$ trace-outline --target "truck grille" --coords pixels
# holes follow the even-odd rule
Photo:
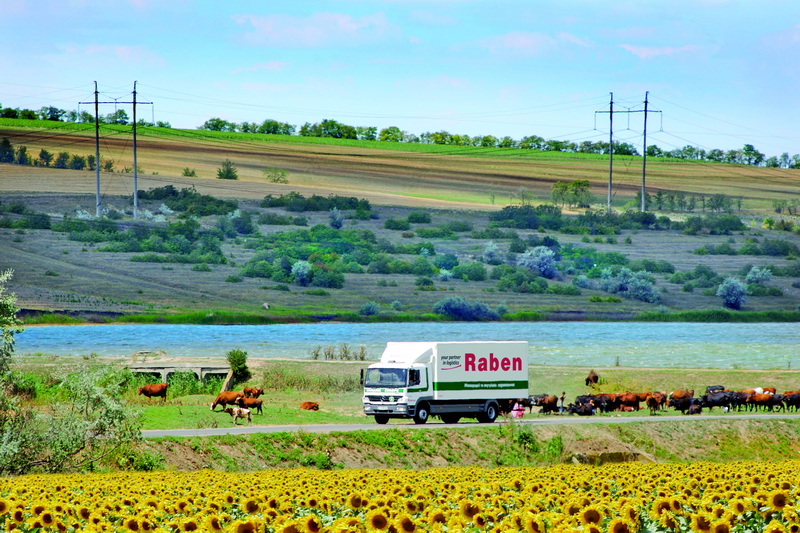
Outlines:
[[[390,402],[390,396],[386,395],[368,395],[367,398],[370,402]],[[394,396],[393,398],[397,399],[398,397],[399,396]]]

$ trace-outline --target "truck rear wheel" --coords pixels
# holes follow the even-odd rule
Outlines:
[[[493,423],[496,419],[498,415],[498,407],[496,403],[490,403],[487,407],[485,412],[477,417],[479,422],[484,423]]]
[[[375,419],[376,423],[382,425],[387,424],[389,417],[388,415],[375,415]]]
[[[443,414],[440,418],[444,423],[449,424],[454,424],[459,422],[461,418],[461,416],[456,414]]]
[[[429,407],[427,403],[420,403],[417,407],[416,412],[414,416],[414,422],[417,424],[422,424],[426,423],[429,417]]]

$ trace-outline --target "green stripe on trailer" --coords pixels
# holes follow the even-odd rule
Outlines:
[[[437,391],[457,391],[480,390],[499,390],[522,389],[527,390],[529,386],[528,380],[521,380],[519,381],[499,381],[489,382],[471,381],[433,382],[433,389]]]

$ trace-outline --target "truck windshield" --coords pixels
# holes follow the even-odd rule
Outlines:
[[[365,387],[404,387],[407,383],[407,369],[383,368],[372,368],[367,371],[364,383]]]

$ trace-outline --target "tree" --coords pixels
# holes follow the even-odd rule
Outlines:
[[[218,169],[217,174],[217,179],[225,179],[234,180],[238,179],[238,172],[234,163],[227,159],[222,162],[222,166]]]
[[[765,155],[757,150],[755,148],[752,144],[745,144],[741,152],[745,163],[749,165],[759,165],[764,162]]]
[[[14,163],[15,151],[13,145],[7,138],[3,138],[0,142],[0,163]]]
[[[8,373],[10,364],[13,354],[15,341],[14,336],[17,333],[22,332],[24,328],[21,321],[17,317],[16,295],[13,293],[6,293],[7,286],[13,275],[13,269],[0,272],[0,379]]]
[[[725,307],[738,310],[746,300],[747,289],[744,283],[737,278],[733,277],[728,277],[720,284],[715,294],[722,299]]]
[[[392,126],[379,131],[378,140],[384,142],[402,142],[404,138],[404,132],[395,126]]]
[[[63,116],[68,113],[65,110],[57,108],[53,106],[42,107],[39,111],[39,118],[42,120],[57,121],[61,121]]]
[[[271,167],[263,169],[262,171],[267,179],[271,182],[276,183],[288,183],[288,174],[287,170]]]
[[[20,165],[28,165],[32,164],[31,158],[27,151],[27,146],[21,146],[17,149],[16,158],[15,156],[16,161],[15,162]]]
[[[67,152],[60,152],[55,159],[53,166],[60,169],[67,169],[70,159],[70,154]]]
[[[128,124],[129,120],[128,114],[124,109],[119,109],[114,112],[107,115],[106,118],[106,122],[110,124],[117,124],[124,125]]]
[[[42,148],[39,154],[39,159],[45,166],[49,167],[52,162],[54,157],[52,153],[43,148]]]
[[[237,127],[236,124],[230,122],[219,118],[212,118],[208,120],[201,126],[197,129],[213,131],[222,131],[235,132]]]
[[[745,280],[747,284],[757,284],[762,285],[772,279],[772,272],[769,268],[763,267],[753,266],[748,272],[746,276]]]

